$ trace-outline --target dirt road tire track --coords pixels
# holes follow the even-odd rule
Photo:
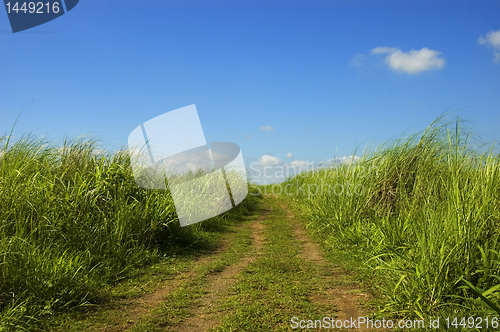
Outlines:
[[[294,233],[296,237],[302,244],[301,258],[305,260],[318,265],[323,269],[328,269],[328,273],[324,274],[326,288],[322,292],[309,294],[312,302],[323,304],[331,304],[335,306],[336,310],[337,319],[346,320],[363,316],[366,314],[360,306],[360,300],[368,300],[368,295],[363,293],[359,293],[359,285],[353,282],[346,282],[349,276],[346,272],[328,262],[324,257],[321,249],[319,245],[309,237],[302,223],[298,222],[293,214],[284,203],[280,202],[279,205],[285,212],[288,218],[293,224]],[[336,287],[329,287],[327,286],[335,283]],[[367,329],[357,329],[361,331]]]
[[[122,332],[131,329],[142,319],[148,316],[151,311],[165,301],[165,298],[181,284],[184,280],[195,277],[193,270],[185,273],[180,273],[170,280],[166,282],[151,293],[146,294],[138,298],[125,300],[121,301],[119,305],[121,311],[124,312],[124,321],[121,325],[109,326],[101,330],[103,332]],[[195,265],[198,266],[208,264],[215,259],[216,259],[217,255],[227,250],[231,243],[232,237],[230,236],[222,241],[215,251],[209,255],[202,256],[196,261]]]
[[[251,247],[253,248],[250,252],[251,254],[244,257],[234,265],[228,266],[220,273],[208,275],[207,280],[208,285],[205,296],[201,300],[201,305],[193,311],[191,316],[187,319],[179,326],[167,329],[168,331],[189,332],[197,332],[204,331],[216,327],[218,323],[214,316],[214,306],[221,298],[227,294],[229,289],[237,280],[237,275],[247,268],[246,267],[262,255],[262,250],[264,246],[264,227],[262,223],[271,211],[270,209],[263,213],[260,217],[251,223]]]

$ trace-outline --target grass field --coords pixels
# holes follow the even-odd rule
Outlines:
[[[326,315],[335,320],[361,316],[427,320],[431,317],[492,317],[500,315],[500,156],[491,149],[477,148],[472,134],[464,130],[460,121],[443,124],[439,118],[425,132],[393,141],[366,152],[355,162],[334,167],[308,170],[280,184],[257,188],[260,192],[277,194],[260,196],[253,192],[238,207],[207,221],[181,228],[168,190],[145,190],[135,184],[127,153],[102,154],[93,141],[76,140],[57,147],[29,136],[11,142],[8,137],[1,137],[0,179],[0,331],[193,331],[256,331],[293,330],[293,319],[320,319]]]
[[[367,269],[378,271],[381,292],[388,302],[381,312],[406,317],[499,315],[500,291],[500,156],[494,153],[493,146],[486,152],[478,152],[472,132],[464,130],[462,122],[444,123],[441,117],[422,133],[393,141],[364,153],[359,161],[332,168],[311,170],[289,179],[280,185],[267,187],[266,192],[274,192],[288,199],[308,219],[308,228],[318,233],[329,246],[338,250],[351,253]]]
[[[238,221],[251,205],[248,201],[239,207],[208,221],[184,228],[179,226],[173,203],[168,191],[142,189],[135,184],[132,174],[128,154],[119,152],[112,155],[102,155],[95,142],[86,140],[67,141],[57,148],[48,142],[26,136],[13,143],[6,137],[1,137],[0,178],[0,330],[21,330],[38,326],[55,314],[74,311],[108,301],[110,287],[128,278],[138,269],[177,255],[195,255],[211,250],[227,230],[228,225]]]

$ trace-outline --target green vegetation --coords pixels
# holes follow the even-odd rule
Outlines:
[[[0,331],[37,330],[70,331],[105,330],[151,331],[183,328],[201,313],[207,328],[216,331],[260,331],[291,330],[291,318],[314,319],[325,317],[347,318],[351,315],[427,320],[431,317],[499,316],[500,309],[500,156],[492,151],[480,152],[472,148],[472,135],[464,131],[459,120],[454,125],[442,124],[438,118],[424,133],[397,140],[365,153],[359,161],[328,168],[314,169],[291,178],[279,185],[258,188],[264,192],[282,193],[278,198],[270,196],[263,199],[250,195],[237,208],[215,218],[181,229],[168,190],[146,190],[135,185],[127,153],[100,154],[94,141],[76,140],[57,147],[28,136],[11,143],[8,137],[0,138],[0,291]],[[302,228],[301,219],[307,226],[309,236]],[[327,253],[320,252],[318,242]]]
[[[143,319],[129,331],[140,332],[164,331],[166,327],[175,327],[181,324],[188,318],[194,316],[193,311],[199,307],[201,299],[206,295],[207,289],[207,279],[211,276],[219,273],[229,266],[236,264],[247,253],[251,245],[249,236],[250,232],[248,219],[235,228],[232,235],[226,250],[212,255],[210,260],[201,264],[199,262],[193,267],[191,275],[165,298],[163,303],[150,313],[149,317]],[[251,217],[255,220],[255,215]]]
[[[464,131],[459,120],[454,124],[443,124],[440,117],[425,132],[386,144],[372,151],[367,151],[359,161],[330,168],[314,169],[289,179],[277,188],[266,188],[267,192],[281,193],[308,219],[308,227],[316,232],[335,250],[349,253],[368,269],[378,271],[381,292],[386,298],[386,305],[381,311],[387,315],[406,317],[499,315],[500,297],[500,157],[491,150],[481,153],[471,147],[472,135]]]
[[[260,221],[244,222],[238,226],[226,250],[211,256],[211,261],[201,263],[193,268],[192,275],[170,292],[163,302],[129,331],[137,331],[194,330],[195,328],[186,324],[189,318],[198,315],[213,323],[195,327],[202,331],[292,331],[292,317],[302,320],[321,320],[325,317],[332,318],[337,317],[339,308],[334,304],[334,295],[327,292],[339,288],[346,292],[359,293],[358,284],[353,282],[352,277],[343,271],[338,274],[338,267],[326,261],[322,264],[315,263],[303,257],[307,251],[303,245],[305,240],[299,240],[293,230],[302,225],[288,217],[276,199],[269,197],[258,202],[260,214],[264,208],[272,210]],[[203,314],[198,311],[204,300],[210,302]],[[209,290],[215,285],[221,286],[228,283],[226,290]],[[220,275],[229,270],[229,279],[224,280]],[[317,300],[314,295],[318,296],[322,301]],[[262,228],[255,227],[261,223]]]
[[[305,250],[293,231],[293,221],[287,217],[285,212],[277,203],[275,199],[267,198],[266,203],[272,210],[268,217],[263,221],[265,241],[263,251],[238,277],[238,281],[230,290],[228,295],[221,304],[221,310],[224,314],[221,322],[213,331],[292,331],[292,317],[301,320],[321,320],[325,317],[333,318],[337,316],[336,312],[339,308],[327,301],[327,294],[324,304],[310,298],[314,294],[323,294],[325,289],[334,288],[351,281],[332,277],[334,267],[331,263],[323,266],[305,259],[300,255]]]
[[[179,226],[172,200],[167,190],[143,190],[135,184],[127,152],[100,155],[94,141],[85,140],[65,141],[62,147],[57,148],[47,142],[27,136],[13,142],[7,137],[0,137],[0,272],[0,331],[32,329],[44,322],[55,314],[80,310],[108,300],[111,295],[110,287],[132,276],[136,269],[160,262],[174,255],[197,255],[212,250],[227,230],[227,226],[238,220],[251,204],[247,202],[241,206],[213,219],[184,228]]]

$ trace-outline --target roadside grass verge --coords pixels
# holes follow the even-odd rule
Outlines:
[[[55,315],[82,310],[108,301],[113,294],[110,289],[135,274],[143,267],[150,266],[174,255],[198,255],[211,251],[228,230],[228,226],[238,221],[252,206],[252,197],[236,208],[222,215],[192,226],[181,228],[168,190],[145,190],[135,184],[127,152],[122,151],[112,154],[103,153],[92,140],[66,140],[60,147],[28,135],[13,142],[7,137],[0,137],[0,289],[0,331],[18,331],[35,329]]]
[[[464,130],[462,122],[444,123],[440,117],[422,133],[390,142],[363,154],[359,161],[334,167],[309,170],[280,184],[282,195],[308,219],[308,228],[319,234],[333,250],[347,253],[360,262],[380,279],[379,286],[387,304],[379,312],[402,317],[423,317],[497,316],[500,299],[500,157],[492,148],[485,152],[474,149],[472,142],[474,137],[470,131]],[[288,196],[283,190],[288,185]]]

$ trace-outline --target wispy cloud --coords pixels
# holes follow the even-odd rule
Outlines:
[[[260,129],[264,131],[274,131],[275,129],[274,127],[270,126],[261,126]]]
[[[253,138],[249,135],[248,135],[246,136],[245,137],[246,140],[250,140]]]
[[[388,65],[392,70],[414,74],[430,70],[435,70],[443,68],[446,60],[441,56],[441,52],[424,47],[420,50],[413,49],[407,52],[404,52],[397,48],[385,47],[376,47],[371,50],[369,54],[374,55],[387,54],[385,60]]]
[[[370,54],[378,54],[393,53],[399,51],[401,51],[400,50],[396,48],[386,47],[375,47],[377,48],[373,48],[370,52]]]
[[[494,62],[498,63],[499,61],[500,63],[500,30],[496,31],[489,31],[484,38],[482,34],[478,40],[479,45],[480,44],[485,45],[489,47],[493,47],[494,49]]]
[[[365,55],[363,54],[357,54],[351,61],[350,63],[352,66],[359,67],[361,66],[365,57]]]

